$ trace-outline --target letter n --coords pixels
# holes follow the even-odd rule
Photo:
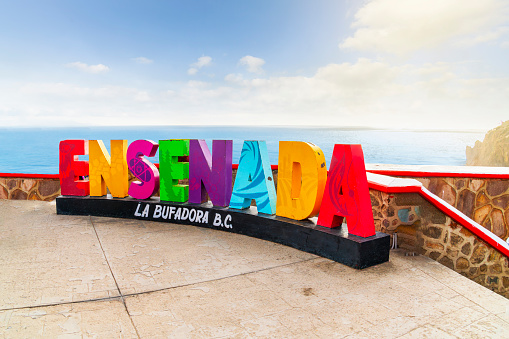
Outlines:
[[[213,140],[213,153],[211,156],[208,146],[204,140],[190,140],[189,161],[189,203],[202,203],[207,201],[206,195],[208,194],[213,205],[218,206],[227,207],[230,201],[232,189],[232,154],[233,144],[231,140]]]
[[[60,182],[62,195],[77,196],[85,196],[89,195],[89,180],[80,179],[80,177],[89,176],[89,161],[78,161],[80,155],[88,155],[89,151],[89,145],[88,140],[65,140],[60,142],[59,147],[59,156],[60,160],[59,165]]]
[[[317,223],[318,225],[333,228],[341,225],[344,217],[346,218],[348,233],[354,235],[362,237],[367,237],[376,235],[366,174],[362,149],[360,145],[340,145],[336,144],[334,148],[328,176]]]
[[[111,158],[102,140],[90,140],[90,154],[89,158],[90,170],[90,196],[103,196],[107,194],[106,186],[113,197],[122,198],[128,196],[128,170],[126,158],[127,146],[127,140],[111,140]]]

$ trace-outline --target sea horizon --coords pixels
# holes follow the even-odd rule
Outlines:
[[[0,173],[58,174],[58,143],[63,140],[72,139],[103,140],[109,150],[109,140],[118,139],[127,139],[129,143],[139,139],[161,140],[170,139],[205,139],[211,148],[211,140],[223,139],[234,140],[233,162],[237,164],[244,140],[266,140],[270,164],[278,164],[278,141],[298,141],[311,142],[323,150],[328,165],[334,144],[362,144],[366,163],[413,165],[466,165],[466,146],[473,146],[476,140],[483,140],[485,132],[468,130],[415,130],[376,128],[364,126],[348,126],[344,127],[324,126],[209,126],[169,125],[167,126],[93,126],[71,127],[0,127],[0,151],[3,155],[0,160]],[[158,162],[157,158],[148,158],[154,162]]]

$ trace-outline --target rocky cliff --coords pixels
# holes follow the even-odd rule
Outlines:
[[[509,166],[509,120],[506,121],[500,126],[487,132],[483,141],[484,142],[476,141],[474,148],[467,146],[466,150],[467,165],[478,166],[489,166],[502,167]]]

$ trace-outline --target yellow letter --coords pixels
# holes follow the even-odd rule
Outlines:
[[[327,172],[324,155],[320,148],[310,143],[293,141],[281,141],[279,144],[279,156],[277,190],[277,200],[276,215],[296,220],[302,220],[316,215],[319,211],[327,177]]]
[[[128,170],[126,158],[127,146],[127,140],[111,140],[111,159],[102,140],[90,140],[89,145],[89,170],[90,196],[103,196],[107,194],[106,187],[109,189],[112,196],[118,198],[125,198],[128,194]]]

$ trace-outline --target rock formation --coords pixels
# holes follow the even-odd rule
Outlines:
[[[484,142],[476,141],[474,148],[467,146],[466,153],[467,160],[466,165],[477,166],[485,166],[504,167],[509,166],[509,120],[507,120],[498,127],[488,131],[483,141]]]

